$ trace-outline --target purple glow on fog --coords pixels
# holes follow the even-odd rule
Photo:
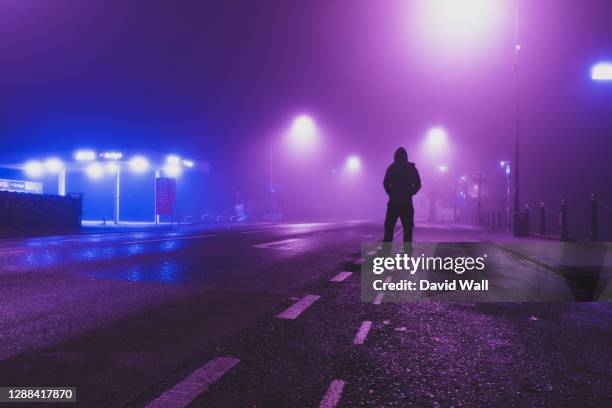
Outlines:
[[[349,172],[354,173],[358,172],[361,168],[361,161],[359,157],[354,155],[352,155],[347,159],[346,164],[346,168]]]
[[[297,145],[303,146],[311,144],[317,136],[317,130],[314,121],[310,116],[306,115],[300,115],[294,119],[289,134],[293,142]]]

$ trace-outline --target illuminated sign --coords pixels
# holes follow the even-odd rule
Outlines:
[[[42,182],[24,181],[18,180],[14,180],[0,179],[0,191],[6,191],[28,193],[39,194],[43,194],[43,186]]]

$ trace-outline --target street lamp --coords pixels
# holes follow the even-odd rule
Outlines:
[[[510,196],[511,194],[510,189],[510,185],[511,163],[508,161],[500,161],[500,165],[503,170],[506,177],[507,185],[506,189],[507,191],[506,217],[506,224],[508,233],[510,230]]]
[[[104,169],[102,165],[98,162],[94,161],[86,167],[86,173],[89,177],[93,179],[97,179],[101,178],[104,174]]]
[[[592,80],[601,81],[612,81],[612,62],[602,62],[595,64],[592,68],[591,72],[591,76]]]
[[[31,160],[33,161],[30,161],[25,164],[24,169],[27,175],[31,177],[39,177],[43,175],[44,171],[44,166],[41,162],[36,160]]]
[[[351,173],[356,173],[360,171],[362,165],[361,161],[359,157],[355,155],[352,155],[347,158],[345,165],[346,169]]]

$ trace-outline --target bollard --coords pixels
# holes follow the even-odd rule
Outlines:
[[[545,207],[543,202],[541,202],[540,205],[540,227],[539,231],[540,235],[546,235],[546,224],[545,211],[546,213]]]
[[[562,198],[561,202],[561,206],[559,216],[560,239],[563,240],[567,240],[568,238],[567,221],[567,200]]]
[[[591,193],[591,220],[590,241],[599,241],[598,220],[598,200],[595,193]]]

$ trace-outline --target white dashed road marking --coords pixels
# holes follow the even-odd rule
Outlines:
[[[121,244],[133,244],[151,242],[169,241],[172,240],[195,239],[210,237],[216,236],[213,234],[208,234],[206,235],[194,235],[190,236],[174,237],[170,237],[154,239],[140,240],[133,241],[119,242]]]
[[[376,296],[373,302],[373,304],[378,305],[382,303],[382,300],[384,296],[384,292],[379,292]],[[385,280],[384,282],[387,283],[391,282],[392,277],[390,276],[388,276]]]
[[[298,317],[302,312],[321,297],[317,295],[307,295],[275,317],[285,319],[294,319]]]
[[[292,243],[300,240],[298,239],[288,239],[284,240],[265,243],[263,244],[253,245],[253,247],[258,248],[262,248],[266,249],[267,248],[279,246],[285,244]]]
[[[203,366],[191,374],[191,375],[147,405],[146,408],[180,408],[185,407],[217,380],[237,364],[240,360],[235,358],[225,357],[220,357],[209,361]]]
[[[319,408],[332,408],[336,407],[341,398],[344,386],[347,384],[344,380],[334,379],[330,384],[325,395],[320,403]]]
[[[339,273],[330,280],[330,281],[335,282],[339,282],[343,281],[347,278],[352,275],[352,272],[344,271]]]
[[[354,341],[353,339],[353,344],[363,344],[368,334],[371,327],[372,323],[371,321],[363,321],[358,331],[355,336]]]
[[[369,256],[372,256],[376,254],[378,252],[374,250],[371,251],[367,252],[368,257]]]

